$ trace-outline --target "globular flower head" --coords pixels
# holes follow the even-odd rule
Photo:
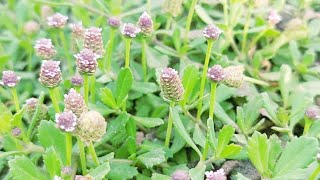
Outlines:
[[[95,72],[97,68],[98,63],[97,62],[98,57],[99,59],[99,55],[97,55],[90,49],[86,49],[88,48],[84,49],[79,53],[74,55],[75,59],[76,57],[77,62],[76,62],[79,73],[84,74],[93,75]]]
[[[85,30],[84,41],[84,48],[89,49],[90,49],[96,54],[100,56],[102,56],[104,52],[102,36],[102,30],[101,28],[91,27]]]
[[[242,66],[230,66],[226,68],[224,68],[225,76],[224,80],[222,82],[226,85],[230,87],[238,88],[242,85],[244,81],[244,77],[243,73],[244,69]]]
[[[21,134],[21,129],[17,127],[16,127],[11,130],[11,134],[16,137],[20,136]]]
[[[59,13],[55,13],[54,15],[47,17],[47,24],[52,27],[57,28],[63,28],[66,23],[68,19],[68,17],[63,15]]]
[[[79,116],[84,112],[88,111],[88,109],[84,100],[82,96],[76,91],[73,88],[68,92],[69,93],[64,95],[65,111],[70,111],[74,113],[77,117],[81,117]]]
[[[62,80],[62,75],[60,67],[60,61],[47,60],[43,60],[42,63],[40,73],[39,81],[45,86],[49,88],[55,87],[59,85],[59,84]]]
[[[0,82],[1,85],[8,87],[15,87],[19,81],[20,81],[21,77],[16,75],[17,74],[13,71],[3,71],[2,74],[2,80]]]
[[[82,24],[83,23],[74,23],[70,25],[72,33],[72,36],[75,38],[79,39],[83,39],[85,30]]]
[[[107,124],[104,118],[99,112],[95,111],[90,111],[82,113],[79,119],[77,129],[77,134],[81,139],[83,141],[87,144],[92,141],[96,141],[100,140],[103,135],[105,134],[106,130]]]
[[[66,111],[59,114],[56,114],[55,117],[56,122],[56,126],[62,130],[68,132],[73,132],[75,130],[77,123],[77,118],[75,114],[74,114],[70,111]]]
[[[163,8],[166,13],[174,17],[176,17],[182,12],[182,8],[183,0],[165,0]]]
[[[144,12],[140,17],[138,23],[139,28],[141,29],[141,33],[147,36],[148,36],[152,33],[153,29],[153,23],[152,19],[148,13],[146,12]]]
[[[282,19],[282,18],[275,10],[271,10],[269,13],[268,18],[268,23],[272,25],[275,25],[279,23]]]
[[[223,67],[219,65],[216,65],[212,66],[212,67],[208,69],[207,76],[210,81],[215,82],[219,82],[223,81],[225,77],[225,73]]]
[[[37,39],[36,43],[34,47],[36,51],[37,56],[38,56],[45,59],[49,59],[55,55],[56,53],[56,51],[53,44],[52,45],[52,40],[50,39],[43,38],[38,40]]]
[[[108,25],[113,28],[116,29],[120,27],[121,22],[119,18],[115,17],[110,17],[108,20]]]
[[[125,23],[122,28],[121,32],[125,37],[129,38],[133,38],[137,36],[137,35],[141,30],[140,28],[131,23]]]
[[[175,180],[190,180],[190,177],[187,171],[180,170],[176,170],[172,175],[172,178],[170,179]]]
[[[33,117],[34,114],[36,110],[36,108],[38,104],[38,99],[33,97],[26,100],[26,110],[29,116],[32,117]],[[40,108],[39,111],[38,120],[46,119],[47,117],[48,108],[47,107],[45,104],[41,104],[39,108]],[[31,118],[27,118],[30,119],[31,121]]]
[[[61,169],[61,175],[64,177],[70,177],[72,175],[73,171],[71,167],[70,166],[66,166],[62,168]]]
[[[25,23],[24,28],[24,32],[27,34],[33,34],[37,32],[38,32],[38,31],[40,27],[38,23],[34,21],[29,21]]]
[[[312,120],[316,120],[320,118],[320,110],[318,106],[311,106],[307,108],[305,112],[306,117]]]
[[[208,25],[203,31],[203,34],[205,38],[214,40],[218,39],[220,35],[222,32],[216,25],[212,24]]]
[[[81,87],[83,85],[84,81],[82,76],[78,74],[74,75],[71,79],[71,83],[75,86]]]
[[[227,180],[227,178],[223,169],[220,169],[214,172],[213,171],[209,171],[205,172],[206,178],[206,180]]]
[[[160,85],[162,90],[163,96],[166,100],[177,102],[183,99],[184,89],[177,71],[171,68],[164,68],[161,73],[160,78]]]

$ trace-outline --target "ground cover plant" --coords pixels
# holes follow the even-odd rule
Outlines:
[[[231,179],[314,180],[320,178],[320,151],[319,147],[320,127],[320,66],[319,62],[320,44],[320,0],[278,0],[127,0],[78,0],[74,1],[18,0],[0,1],[0,68],[1,72],[0,105],[0,179],[31,180],[61,179],[94,180],[150,179],[157,180],[222,180]]]

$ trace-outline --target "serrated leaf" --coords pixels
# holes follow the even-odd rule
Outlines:
[[[116,84],[116,98],[117,104],[118,106],[122,104],[123,101],[127,96],[132,86],[133,80],[133,76],[131,70],[128,68],[121,68],[121,69],[119,72],[118,78]]]
[[[110,170],[108,174],[107,173],[107,178],[110,179],[123,180],[127,179],[131,179],[138,174],[137,168],[135,167],[130,166],[128,163],[116,162],[110,162]]]
[[[59,158],[54,148],[52,147],[51,147],[47,149],[43,157],[43,160],[46,168],[49,173],[51,178],[54,178],[55,175],[57,175],[59,176],[61,171],[61,167],[60,156]]]
[[[102,102],[106,105],[112,108],[113,109],[117,109],[117,104],[115,99],[113,95],[111,90],[110,89],[105,87],[106,88],[101,88],[100,91],[100,97]]]
[[[158,148],[151,151],[143,154],[137,157],[139,158],[136,158],[148,168],[152,168],[155,165],[157,165],[161,163],[166,161],[165,154],[165,152],[161,149]]]
[[[234,128],[229,125],[227,125],[223,127],[220,131],[218,136],[218,140],[216,149],[215,154],[216,152],[215,156],[217,157],[221,157],[220,156],[222,152],[226,147],[229,143],[235,131]]]
[[[164,122],[161,118],[157,118],[143,117],[132,116],[136,122],[144,126],[144,127],[151,128],[156,127],[160,125],[164,124]]]
[[[109,162],[105,162],[89,172],[89,175],[95,180],[101,180],[106,177],[106,176],[110,170],[110,167]]]

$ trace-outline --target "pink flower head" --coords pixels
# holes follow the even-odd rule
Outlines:
[[[55,13],[54,15],[47,17],[47,24],[52,27],[57,28],[63,28],[66,23],[68,19],[68,17],[63,15],[59,13]]]
[[[2,74],[3,74],[2,79],[0,82],[1,85],[9,87],[15,87],[19,81],[20,81],[21,77],[16,75],[17,74],[13,71],[3,71]]]

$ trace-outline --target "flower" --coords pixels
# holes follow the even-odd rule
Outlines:
[[[220,35],[222,32],[216,25],[212,24],[208,25],[203,31],[203,34],[205,38],[214,40],[218,39]]]
[[[102,36],[102,30],[101,28],[91,27],[85,30],[84,39],[84,48],[89,49],[90,49],[96,54],[100,56],[102,56],[104,52]]]
[[[272,25],[275,25],[279,23],[282,19],[282,18],[275,10],[271,10],[269,13],[268,18],[268,23]]]
[[[2,79],[0,82],[1,85],[9,87],[15,87],[17,84],[21,79],[21,77],[16,75],[17,74],[13,71],[9,71],[11,70],[7,71],[3,71],[2,74],[3,74]]]
[[[223,169],[220,169],[214,172],[213,171],[209,171],[205,172],[206,178],[206,180],[227,180],[227,178]]]
[[[95,54],[94,53],[91,49],[84,49],[79,53],[74,55],[74,56],[77,60],[76,65],[77,63],[77,68],[80,73],[83,74],[93,75],[95,72],[97,68],[98,63],[97,62],[97,58],[98,60],[99,56]]]
[[[140,17],[138,23],[139,28],[141,29],[141,33],[147,36],[148,36],[152,33],[153,29],[153,23],[152,19],[148,13],[146,12],[144,12]]]
[[[225,76],[224,70],[222,66],[218,65],[216,65],[212,66],[212,67],[208,69],[207,76],[210,81],[215,82],[222,82],[220,81],[224,80]]]
[[[100,140],[103,135],[105,134],[106,130],[107,124],[104,118],[99,112],[95,111],[90,111],[82,113],[79,119],[77,129],[77,134],[80,138],[83,141],[87,144],[88,144],[92,141],[96,141]]]
[[[66,166],[62,168],[61,169],[61,175],[64,177],[70,177],[71,176],[73,171],[71,167],[70,166]]]
[[[310,119],[311,120],[316,120],[320,118],[320,110],[318,106],[311,106],[307,108],[305,112],[306,117]]]
[[[110,17],[108,20],[108,25],[113,28],[115,29],[119,28],[119,27],[121,23],[119,18],[115,17]]]
[[[21,134],[21,129],[17,127],[15,129],[14,127],[11,131],[11,134],[16,137],[20,136]]]
[[[243,72],[244,70],[243,66],[230,66],[226,68],[224,68],[225,76],[224,80],[222,82],[226,85],[230,87],[233,87],[238,88],[243,84],[244,78]]]
[[[79,23],[74,23],[70,25],[72,33],[72,36],[75,38],[82,39],[84,36],[84,32],[85,30],[81,22]]]
[[[49,59],[55,55],[56,53],[56,51],[53,44],[52,45],[52,40],[50,39],[43,38],[38,40],[37,40],[35,45],[34,47],[36,51],[37,56],[41,56],[40,57],[45,59]]]
[[[174,17],[177,17],[182,11],[182,6],[183,0],[165,0],[163,8],[165,12],[169,14]]]
[[[45,86],[50,88],[58,86],[59,84],[62,80],[62,76],[60,68],[60,61],[47,60],[43,60],[42,63],[40,73],[39,81]]]
[[[88,111],[87,105],[86,104],[82,96],[76,91],[73,88],[68,92],[69,93],[64,95],[65,111],[70,111],[74,113],[77,117],[81,117],[79,116],[84,112]]]
[[[64,131],[69,132],[73,132],[75,130],[77,123],[77,118],[75,114],[74,115],[71,111],[67,111],[59,114],[57,113],[55,116],[56,123],[57,127]]]
[[[133,24],[129,23],[125,23],[122,28],[121,32],[124,36],[128,38],[132,38],[136,37],[136,36],[141,30],[141,29]]]
[[[68,19],[68,17],[63,15],[59,13],[55,13],[54,15],[47,17],[47,24],[52,27],[57,28],[63,28],[66,23]]]
[[[71,83],[75,86],[79,86],[78,87],[82,86],[84,81],[82,76],[78,74],[74,75],[71,79]]]
[[[184,89],[177,71],[171,68],[164,68],[161,73],[160,78],[160,84],[164,98],[170,101],[174,101],[177,102],[183,99]]]
[[[180,170],[176,170],[172,175],[172,180],[190,180],[190,177],[187,171]]]
[[[24,32],[27,34],[32,34],[38,32],[38,31],[40,27],[38,23],[34,21],[29,21],[25,23],[24,28]]]

